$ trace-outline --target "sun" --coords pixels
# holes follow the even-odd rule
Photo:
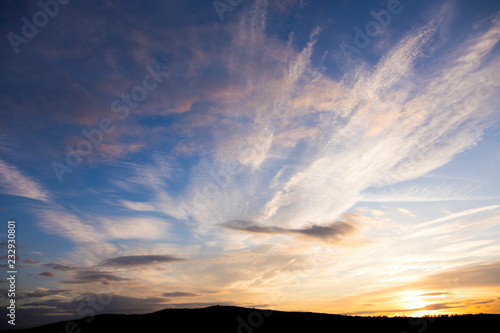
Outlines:
[[[413,316],[418,316],[418,317],[432,314],[432,311],[424,308],[431,303],[420,296],[426,293],[420,290],[412,290],[410,291],[406,291],[399,293],[399,302],[398,302],[402,309],[405,309],[407,314]]]

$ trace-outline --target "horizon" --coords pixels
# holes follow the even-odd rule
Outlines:
[[[121,315],[112,313],[92,314],[88,316],[71,320],[53,322],[39,326],[34,327],[34,329],[50,328],[51,330],[70,332],[76,329],[85,331],[91,329],[105,332],[107,329],[120,327],[124,329],[132,325],[137,328],[145,328],[154,327],[156,320],[176,319],[177,325],[187,318],[179,317],[179,313],[183,312],[185,317],[187,312],[216,310],[211,313],[212,325],[203,324],[202,328],[209,331],[231,330],[236,329],[238,333],[245,329],[250,332],[256,329],[272,332],[277,326],[283,328],[282,325],[288,325],[287,331],[291,332],[300,331],[304,329],[313,329],[328,323],[323,316],[328,316],[329,322],[337,327],[347,324],[353,329],[367,330],[366,325],[373,326],[376,322],[368,322],[364,320],[375,320],[388,319],[380,329],[397,329],[404,333],[405,329],[422,332],[431,328],[430,332],[437,332],[444,327],[452,328],[457,332],[469,332],[471,328],[485,327],[495,325],[500,318],[500,314],[479,313],[473,314],[451,314],[425,315],[421,317],[393,316],[383,316],[328,314],[319,312],[297,311],[285,311],[270,309],[251,308],[228,305],[213,305],[208,307],[198,308],[169,308],[139,315],[134,315],[132,319],[126,314],[121,314],[122,319],[128,319],[126,323],[120,323],[115,316]],[[353,326],[353,322],[339,322],[339,317],[363,318],[363,322],[358,320]],[[197,320],[206,320],[206,312],[196,312]],[[303,317],[284,317],[292,314],[309,316],[306,321]],[[217,316],[216,325],[213,325],[213,316]],[[405,322],[395,322],[400,319],[409,319]],[[173,314],[169,311],[175,311],[175,317],[168,317]],[[306,325],[300,329],[295,324]],[[20,330],[7,330],[12,333]],[[296,323],[289,324],[295,318]],[[279,313],[277,317],[273,313]],[[460,322],[455,321],[458,317]]]
[[[3,35],[0,53],[0,199],[2,263],[1,302],[4,314],[0,329],[25,327],[78,318],[90,313],[142,314],[164,309],[215,305],[360,316],[414,317],[483,313],[500,314],[500,2],[491,0],[381,1],[246,0],[118,2],[94,0],[91,5],[67,0],[12,1],[0,2],[0,23]]]

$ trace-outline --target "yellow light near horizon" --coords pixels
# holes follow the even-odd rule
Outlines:
[[[409,312],[405,314],[406,316],[417,317],[421,317],[425,316],[436,315],[435,311],[429,310],[418,310],[420,311],[410,312]]]
[[[414,310],[413,313],[422,312],[429,312],[429,310],[422,309],[431,303],[423,298],[419,296],[426,293],[423,291],[417,291],[413,290],[411,291],[405,291],[400,293],[400,300],[398,303],[404,308],[408,310]]]

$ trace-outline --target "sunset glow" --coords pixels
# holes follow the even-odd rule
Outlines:
[[[9,220],[16,220],[16,301],[20,328],[102,313],[146,313],[167,308],[198,308],[217,304],[272,309],[369,316],[425,316],[500,312],[500,1],[349,1],[234,1],[230,11],[211,1],[96,1],[91,6],[77,0],[57,5],[58,11],[42,25],[37,11],[49,12],[35,1],[1,1],[2,32],[0,98],[0,214],[4,223],[0,243],[7,255]],[[9,281],[2,278],[2,304],[8,304]],[[30,38],[26,19],[38,31]],[[8,271],[7,256],[1,266]]]

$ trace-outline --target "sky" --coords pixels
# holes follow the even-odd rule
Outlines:
[[[219,304],[284,310],[366,315],[409,316],[463,313],[500,313],[500,43],[500,1],[395,1],[235,0],[207,1],[0,1],[0,204],[2,252],[7,254],[7,220],[16,219],[17,320],[20,327],[103,313],[145,313],[167,308],[195,308]],[[1,279],[2,304],[8,303],[6,278]],[[0,264],[7,277],[7,255]]]

